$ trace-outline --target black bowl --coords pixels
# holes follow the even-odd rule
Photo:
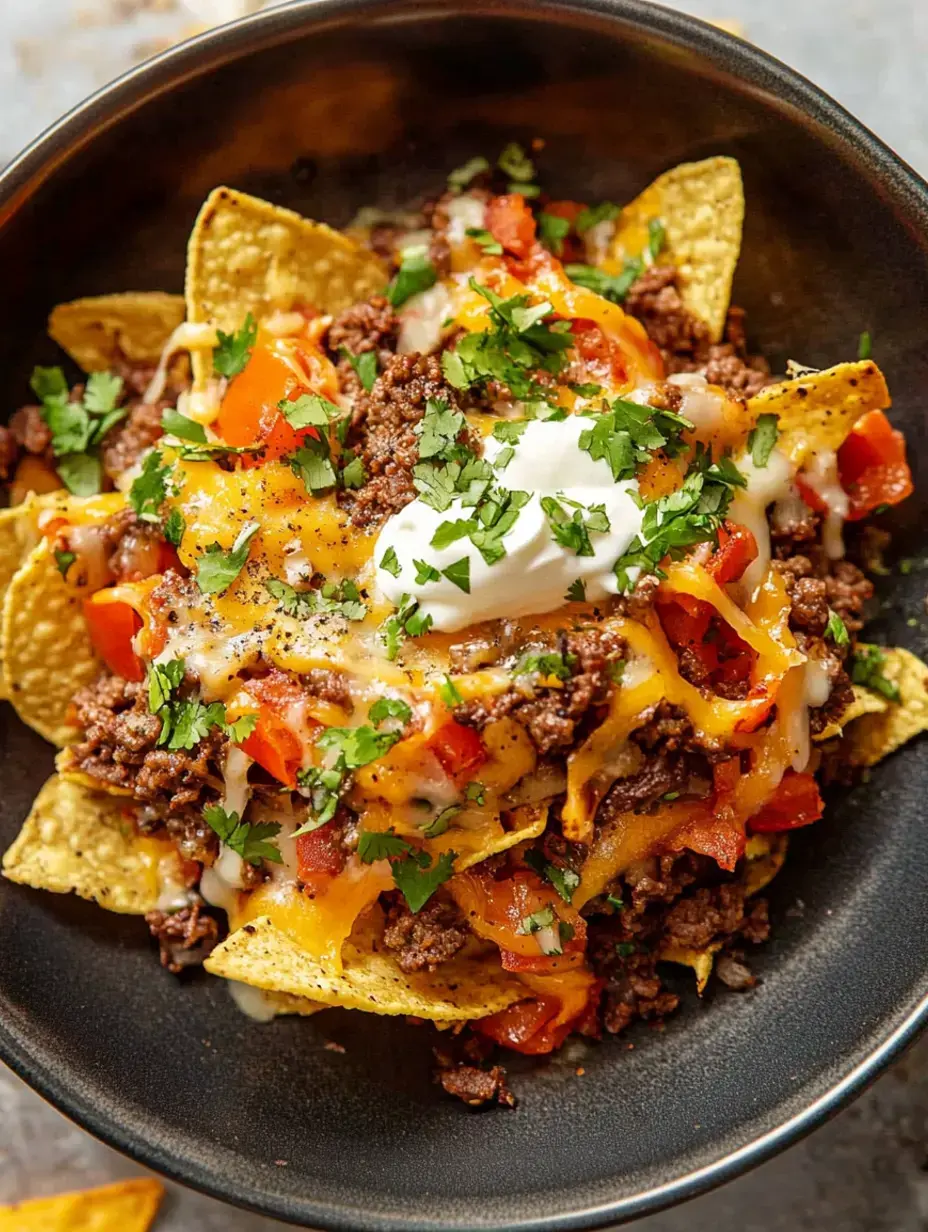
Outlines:
[[[923,743],[895,757],[795,842],[788,868],[774,888],[775,935],[756,963],[763,982],[754,993],[692,999],[664,1030],[577,1048],[518,1077],[519,1110],[473,1114],[429,1085],[430,1031],[342,1012],[261,1027],[239,1015],[219,981],[177,982],[156,967],[142,925],[81,903],[4,884],[0,896],[0,1052],[22,1076],[88,1129],[147,1164],[215,1195],[282,1218],[337,1229],[583,1228],[626,1218],[693,1195],[793,1141],[861,1088],[913,1035],[928,1013],[928,844],[923,840],[928,749]],[[0,257],[7,308],[0,342],[3,406],[22,402],[31,363],[53,359],[42,329],[49,306],[71,296],[130,288],[181,288],[185,239],[200,199],[218,182],[253,190],[339,225],[363,202],[399,203],[435,187],[447,170],[510,139],[545,135],[544,182],[557,196],[623,200],[676,161],[721,152],[738,156],[745,174],[749,214],[735,298],[749,310],[754,342],[774,360],[826,364],[853,355],[860,330],[869,329],[896,398],[894,417],[907,431],[917,473],[925,470],[927,187],[880,143],[808,83],[756,50],[688,17],[630,0],[447,0],[303,0],[203,37],[127,76],[49,132],[0,178]],[[2,716],[4,768],[0,839],[9,842],[52,761],[51,751],[6,712]],[[918,573],[893,581],[879,632],[920,649],[905,618],[923,613]],[[914,555],[928,511],[928,475],[897,523],[899,555]],[[322,1047],[328,1037],[346,1046],[343,1056]]]

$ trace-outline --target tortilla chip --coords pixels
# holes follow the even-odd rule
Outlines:
[[[30,495],[22,504],[0,511],[0,612],[10,583],[25,558],[35,545],[38,535],[34,514],[36,498]],[[0,659],[0,698],[7,696]]]
[[[84,298],[59,305],[50,313],[48,333],[85,372],[111,369],[120,360],[138,364],[157,364],[164,347],[174,330],[185,319],[184,297],[160,292],[127,292]]]
[[[92,1189],[44,1198],[33,1199],[0,1208],[0,1232],[146,1232],[151,1226],[165,1192],[163,1185],[155,1179],[139,1178]]]
[[[736,159],[718,156],[697,162],[680,164],[660,176],[623,210],[618,220],[612,256],[618,268],[629,258],[639,257],[648,246],[648,224],[653,218],[661,221],[665,230],[665,242],[656,263],[677,267],[681,298],[689,311],[708,326],[712,342],[721,339],[729,305],[734,272],[740,253],[745,205],[741,170]]]
[[[494,1013],[525,997],[525,986],[502,971],[497,958],[458,956],[441,965],[435,972],[403,973],[393,952],[382,944],[383,919],[376,910],[358,924],[342,950],[343,968],[341,974],[313,958],[267,917],[258,918],[239,929],[211,953],[204,964],[210,973],[272,991],[283,992],[321,1003],[386,1015],[410,1015],[434,1021],[470,1020]]]
[[[66,717],[73,693],[93,679],[101,667],[91,644],[84,617],[81,592],[68,584],[58,571],[51,545],[43,539],[29,554],[25,562],[14,575],[7,590],[0,628],[0,665],[6,693],[21,719],[49,741],[63,747],[79,734]]]
[[[712,943],[701,949],[693,949],[688,947],[669,945],[662,948],[659,954],[660,960],[690,967],[696,976],[697,993],[701,996],[707,984],[712,972],[716,952],[722,947],[722,941]]]
[[[864,715],[885,712],[890,705],[889,701],[881,695],[857,685],[853,685],[853,699],[841,715],[826,726],[813,740],[818,743],[840,736],[845,726]]]
[[[773,413],[778,417],[780,432],[778,446],[798,469],[814,453],[821,450],[837,451],[859,418],[870,411],[888,408],[891,401],[883,374],[874,362],[867,360],[842,364],[767,387],[750,400],[748,407],[753,421],[762,413]]]
[[[509,822],[512,828],[505,831],[498,836],[484,843],[479,849],[461,853],[455,861],[454,868],[456,873],[461,872],[517,845],[535,838],[543,833],[547,822],[548,805],[534,806],[525,805],[509,810]],[[437,856],[460,845],[461,830],[452,825],[445,833],[431,841],[431,847]]]
[[[889,703],[879,712],[868,713],[853,722],[846,734],[843,748],[852,764],[863,766],[872,766],[914,737],[928,729],[928,667],[909,651],[902,648],[882,648],[885,658],[881,671],[882,675],[897,685],[900,695],[900,703]]]
[[[258,322],[273,312],[303,306],[334,313],[384,288],[388,275],[379,258],[324,224],[307,220],[294,212],[222,186],[212,192],[199,212],[188,246],[186,282],[187,319],[191,322],[211,324],[229,333],[239,329],[250,311]],[[193,355],[194,376],[199,385],[208,377],[208,356],[197,350]]]
[[[83,787],[92,792],[106,795],[124,797],[133,797],[133,792],[131,788],[106,783],[76,768],[73,749],[66,747],[57,754],[55,760],[56,770],[60,778]]]
[[[73,892],[109,910],[125,914],[144,914],[157,906],[160,889],[159,864],[162,859],[176,855],[176,848],[169,841],[139,835],[124,814],[126,802],[54,775],[43,785],[17,838],[3,856],[2,870],[8,880],[57,893]]]

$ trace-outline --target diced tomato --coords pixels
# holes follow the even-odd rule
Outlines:
[[[822,496],[800,475],[796,479],[796,486],[804,503],[815,512],[824,516],[829,513],[829,506]]]
[[[719,547],[709,559],[706,568],[715,581],[721,585],[736,581],[741,577],[747,567],[757,558],[758,551],[756,539],[748,527],[727,520],[718,531]]]
[[[487,751],[478,733],[472,729],[452,720],[440,726],[428,741],[428,746],[435,755],[447,775],[455,780],[466,781],[487,759]]]
[[[297,870],[299,879],[316,889],[321,889],[326,879],[338,875],[344,867],[346,859],[345,851],[341,841],[342,828],[333,820],[313,831],[298,836],[295,840],[297,859]]]
[[[227,443],[237,446],[264,443],[263,453],[257,458],[245,454],[241,462],[245,466],[256,465],[261,461],[278,459],[294,452],[307,436],[319,437],[316,428],[294,429],[277,407],[282,400],[296,401],[302,394],[314,391],[331,399],[336,393],[329,363],[295,342],[256,344],[246,367],[231,382],[223,399],[216,425],[217,431]],[[283,353],[284,346],[288,348],[291,358],[307,374],[302,381]]]
[[[870,411],[859,420],[838,451],[838,467],[841,483],[850,500],[849,520],[859,520],[881,505],[895,505],[910,495],[913,490],[912,476],[906,458],[906,445],[904,435],[892,427],[883,411]]]
[[[732,871],[743,854],[745,846],[744,827],[737,822],[729,809],[719,808],[716,804],[715,810],[695,819],[673,838],[673,846],[675,850],[689,849],[715,860],[722,869]]]
[[[612,379],[618,382],[625,382],[628,378],[626,357],[618,341],[605,333],[600,326],[593,321],[581,318],[572,321],[571,328],[577,353],[587,366],[589,376],[607,380]]]
[[[705,683],[711,688],[724,684],[729,685],[749,679],[756,659],[755,653],[734,631],[726,622],[720,619],[711,604],[685,595],[674,594],[672,599],[657,602],[656,608],[660,622],[669,641],[678,650],[686,649],[698,658],[706,673]]]
[[[713,789],[717,795],[734,792],[742,775],[740,757],[733,757],[716,763],[713,768]]]
[[[142,620],[128,603],[97,601],[95,596],[84,601],[84,614],[91,641],[97,653],[110,670],[128,681],[141,682],[145,676],[144,665],[134,649],[131,641],[142,626]],[[97,593],[105,595],[105,591]]]
[[[298,683],[281,671],[272,671],[268,676],[249,681],[245,690],[256,699],[257,725],[241,746],[244,752],[280,782],[290,787],[296,787],[296,775],[302,764],[303,754],[301,741],[293,729],[288,710],[305,699],[305,694]]]
[[[523,196],[517,193],[492,198],[489,202],[486,211],[486,227],[505,251],[522,260],[528,257],[536,239],[536,225],[534,217]]]
[[[555,1042],[551,1032],[545,1033],[543,1029],[548,1022],[557,1017],[559,1010],[559,1001],[551,996],[535,999],[520,1001],[502,1011],[479,1020],[474,1025],[477,1031],[504,1046],[523,1053],[534,1054],[552,1051],[560,1041]]]
[[[774,795],[761,811],[749,820],[748,824],[752,831],[759,833],[769,833],[794,829],[811,824],[821,818],[823,810],[823,802],[813,775],[806,773],[797,773],[790,770],[786,772]]]
[[[504,970],[548,974],[576,966],[581,962],[586,943],[586,924],[580,914],[569,905],[557,899],[551,888],[536,873],[520,868],[511,875],[497,879],[487,874],[470,871],[458,875],[451,884],[451,892],[467,917],[474,933],[499,945]],[[525,920],[539,912],[553,911],[552,928],[558,930],[561,954],[543,954],[537,933],[526,931]],[[573,932],[569,938],[561,937],[561,923]]]

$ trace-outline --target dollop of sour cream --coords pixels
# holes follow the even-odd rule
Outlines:
[[[454,631],[483,620],[529,615],[554,610],[565,602],[568,588],[578,580],[583,583],[588,601],[619,593],[613,567],[639,533],[643,514],[636,501],[637,481],[615,482],[608,462],[594,459],[579,446],[580,434],[591,427],[590,417],[575,415],[559,421],[532,420],[512,447],[511,459],[498,473],[500,483],[507,489],[532,494],[503,542],[507,555],[490,566],[466,536],[440,549],[430,545],[440,524],[473,517],[474,510],[457,501],[440,513],[418,498],[387,520],[376,544],[377,580],[382,593],[398,607],[405,595],[418,600],[422,612],[431,616],[435,630]],[[573,500],[585,509],[603,505],[610,529],[588,532],[593,555],[581,556],[556,541],[540,500],[549,495],[559,501],[567,516],[574,514]],[[415,562],[423,562],[440,572],[469,558],[469,593],[442,575],[438,580],[416,581],[422,573]],[[509,447],[491,437],[485,442],[484,457],[495,468],[508,454]],[[392,547],[399,569],[395,577],[381,565]]]

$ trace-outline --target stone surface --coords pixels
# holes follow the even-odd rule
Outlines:
[[[641,1221],[642,1232],[687,1232],[696,1227],[720,1232],[917,1232],[928,1226],[928,1043],[925,1039],[847,1111],[788,1152],[737,1181],[686,1206]],[[693,1],[676,6],[704,18],[738,21],[746,37],[812,78],[873,129],[917,169],[928,173],[928,97],[924,90],[924,64],[928,46],[928,6],[917,0],[723,0],[711,4]],[[76,101],[135,62],[192,29],[194,20],[179,0],[2,0],[0,7],[0,163],[6,161]],[[0,1069],[0,1203],[139,1174],[138,1168],[70,1124],[6,1070]],[[157,1232],[268,1232],[283,1225],[230,1208],[172,1185]]]

